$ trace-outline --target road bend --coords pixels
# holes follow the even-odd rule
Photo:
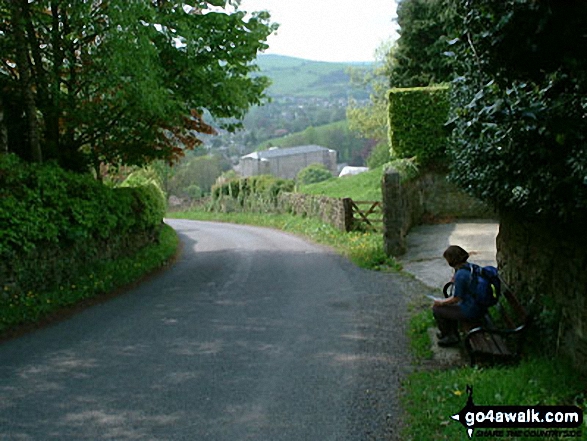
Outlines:
[[[397,439],[399,418],[398,386],[409,364],[405,338],[406,292],[413,281],[401,275],[362,270],[328,249],[276,230],[208,222],[167,220],[181,238],[184,252],[172,267],[113,300],[85,310],[67,320],[0,345],[0,440],[316,440],[368,440]]]

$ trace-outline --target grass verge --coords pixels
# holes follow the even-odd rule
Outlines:
[[[430,369],[430,363],[426,363],[426,368],[418,369],[405,380],[403,390],[403,405],[405,416],[403,427],[402,439],[415,441],[470,440],[463,426],[450,418],[464,407],[467,401],[466,385],[473,386],[474,403],[479,406],[497,406],[501,405],[522,406],[557,405],[576,405],[582,408],[584,415],[587,408],[587,383],[585,378],[580,376],[567,360],[560,357],[544,357],[530,354],[517,365],[498,365],[487,367],[463,367]],[[435,324],[429,309],[424,310],[414,305],[410,322],[409,335],[412,351],[416,362],[431,358],[431,345],[427,330]],[[528,436],[509,436],[504,432],[506,436],[485,438],[507,441],[528,440],[536,441],[544,438]],[[587,426],[585,422],[582,428],[583,436],[587,433]]]
[[[464,407],[467,401],[466,386],[471,385],[474,391],[474,403],[479,406],[497,406],[501,405],[524,406],[553,405],[577,405],[585,411],[585,383],[564,360],[559,359],[535,357],[524,360],[515,366],[505,366],[486,368],[468,367],[439,371],[422,371],[411,374],[405,384],[406,393],[403,400],[404,407],[407,417],[404,426],[404,435],[402,439],[415,441],[468,440],[469,438],[463,426],[450,418]],[[531,440],[544,439],[531,436],[509,436],[505,436],[491,439],[508,440]],[[587,429],[584,425],[581,429],[585,434]]]
[[[398,270],[402,268],[394,259],[387,256],[384,251],[380,233],[364,232],[358,232],[344,233],[329,225],[317,220],[285,214],[228,213],[209,212],[197,209],[192,211],[168,213],[168,217],[196,220],[228,222],[240,224],[246,224],[279,229],[283,231],[303,236],[313,241],[333,248],[346,257],[358,266],[363,268],[377,270]]]
[[[153,244],[143,248],[131,256],[110,261],[105,261],[95,266],[90,270],[65,284],[38,293],[32,292],[27,293],[26,298],[13,303],[0,312],[0,337],[3,339],[15,337],[31,330],[72,315],[75,312],[93,304],[98,303],[119,294],[120,290],[140,280],[168,262],[176,255],[179,242],[177,235],[171,227],[164,225],[161,230],[158,243]]]

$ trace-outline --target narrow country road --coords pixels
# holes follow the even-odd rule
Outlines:
[[[399,380],[409,365],[405,335],[406,291],[413,289],[413,280],[398,274],[383,274],[360,269],[328,249],[284,233],[268,229],[207,222],[167,220],[180,234],[184,253],[175,265],[120,297],[88,309],[63,322],[0,345],[0,440],[262,440],[324,441],[397,439]]]

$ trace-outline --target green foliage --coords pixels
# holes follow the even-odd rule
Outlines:
[[[175,166],[175,173],[168,181],[167,186],[169,194],[182,197],[187,196],[193,197],[191,191],[194,190],[193,186],[197,186],[202,194],[209,194],[213,185],[227,167],[224,161],[217,156],[209,156],[207,155],[188,158]]]
[[[24,164],[13,155],[0,155],[0,287],[11,292],[12,299],[21,299],[24,306],[35,303],[28,293],[39,293],[61,285],[66,286],[87,268],[103,261],[124,256],[139,248],[152,242],[157,237],[165,211],[165,203],[160,189],[152,184],[136,187],[110,188],[88,176],[69,172],[55,165]]]
[[[296,178],[296,182],[299,184],[304,185],[321,182],[329,179],[333,177],[331,172],[322,164],[311,164],[303,169],[299,172]]]
[[[315,195],[322,195],[337,198],[343,198],[348,197],[356,200],[375,201],[382,201],[381,188],[381,183],[383,166],[379,168],[355,175],[340,178],[336,177],[319,183],[299,186],[297,192]]]
[[[102,260],[94,263],[90,266],[80,267],[67,278],[63,278],[56,284],[51,285],[46,283],[38,287],[22,290],[12,284],[0,283],[0,334],[7,332],[22,324],[34,323],[75,304],[83,300],[90,299],[113,291],[135,281],[169,261],[176,252],[179,242],[177,235],[171,227],[165,225],[158,234],[156,243],[135,250],[131,256],[121,257],[111,260]]]
[[[396,159],[385,164],[385,168],[394,168],[398,172],[400,176],[400,180],[403,182],[413,179],[419,175],[419,169],[412,158],[404,158],[402,159]]]
[[[367,158],[366,165],[371,169],[377,168],[387,163],[391,160],[390,148],[387,139],[385,142],[381,142],[375,146]]]
[[[390,77],[390,86],[401,88],[429,86],[451,81],[454,76],[454,58],[449,43],[453,38],[460,19],[453,0],[400,0],[398,4],[397,12],[400,36],[391,54],[392,59]]]
[[[250,177],[235,179],[216,185],[212,189],[212,201],[215,203],[220,202],[224,199],[228,198],[238,202],[241,207],[252,199],[258,199],[269,204],[274,205],[277,200],[277,196],[282,192],[291,192],[294,188],[294,181],[279,178],[269,175],[262,175]]]
[[[445,126],[448,118],[449,106],[449,88],[445,86],[402,89],[392,89],[389,93],[389,115],[391,154],[392,158],[408,158],[415,157],[420,165],[441,164],[446,161],[447,133]]]
[[[412,351],[416,361],[431,359],[433,355],[431,348],[431,344],[428,332],[428,328],[436,328],[435,322],[429,308],[429,307],[424,310],[413,312],[410,318],[408,334]]]
[[[583,38],[587,24],[587,3],[578,0],[567,2],[548,2],[524,0],[497,2],[479,0],[463,6],[462,14],[465,18],[460,40],[454,46],[459,58],[459,77],[453,83],[452,115],[453,131],[451,150],[454,158],[451,178],[476,196],[503,209],[516,211],[526,216],[567,221],[583,221],[587,213],[587,90],[587,59],[576,43]]]
[[[135,220],[133,227],[139,230],[149,231],[160,225],[165,214],[166,208],[166,202],[163,194],[160,188],[153,184],[140,185],[142,186],[115,189],[115,192],[121,192],[126,190],[131,192],[132,201],[131,204],[132,216]]]
[[[444,370],[428,370],[412,373],[404,383],[405,393],[402,400],[407,414],[402,439],[418,441],[463,440],[469,439],[462,425],[450,418],[464,407],[467,400],[466,387],[471,384],[474,389],[474,401],[477,406],[505,406],[576,405],[587,411],[584,399],[584,380],[567,364],[566,360],[557,357],[549,359],[533,359],[523,360],[518,366],[486,369],[476,367]],[[535,440],[537,437],[518,437],[506,436],[500,439],[509,441],[528,440]]]
[[[355,100],[351,99],[347,108],[347,117],[350,130],[359,133],[362,138],[374,140],[375,146],[371,151],[366,162],[370,168],[375,168],[389,161],[388,131],[389,133],[388,102],[389,78],[392,66],[392,55],[391,42],[380,45],[376,53],[376,57],[379,62],[376,68],[372,70],[353,70],[353,82],[370,91],[369,102],[360,104]]]
[[[33,140],[40,139],[43,159],[55,159],[64,168],[85,172],[90,164],[96,169],[101,162],[141,165],[156,159],[173,160],[200,143],[194,133],[212,133],[213,129],[201,120],[205,111],[228,129],[236,128],[235,119],[242,119],[249,108],[265,101],[264,91],[270,82],[265,76],[253,75],[258,69],[255,63],[257,53],[267,48],[266,39],[275,29],[267,12],[246,13],[238,10],[239,2],[220,0],[212,2],[187,1],[177,5],[172,2],[112,0],[106,2],[13,2],[7,7],[0,7],[0,102],[6,103],[9,149],[24,158],[30,158]]]

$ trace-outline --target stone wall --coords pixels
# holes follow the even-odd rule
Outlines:
[[[352,209],[349,198],[342,199],[323,196],[282,192],[274,199],[269,199],[256,195],[250,195],[242,201],[226,196],[215,201],[213,207],[214,211],[229,212],[285,213],[290,213],[298,216],[316,218],[342,231],[351,231],[353,227]]]
[[[382,181],[382,190],[384,221],[384,247],[387,254],[395,256],[403,254],[406,250],[405,238],[411,227],[420,223],[455,218],[496,218],[495,213],[484,204],[468,195],[454,185],[448,182],[444,174],[431,172],[423,174],[406,182],[402,182],[400,174],[391,167],[384,173]]]
[[[288,212],[300,216],[315,218],[319,219],[329,224],[342,231],[350,231],[352,228],[352,210],[350,204],[350,199],[341,199],[322,196],[294,193],[282,193],[278,196],[277,207],[280,212]]]
[[[587,373],[587,230],[584,225],[562,225],[527,220],[513,213],[500,213],[500,228],[497,240],[497,259],[500,272],[513,288],[523,303],[529,306],[534,316],[534,324],[533,339],[551,351],[557,351],[569,355],[579,368]]]

